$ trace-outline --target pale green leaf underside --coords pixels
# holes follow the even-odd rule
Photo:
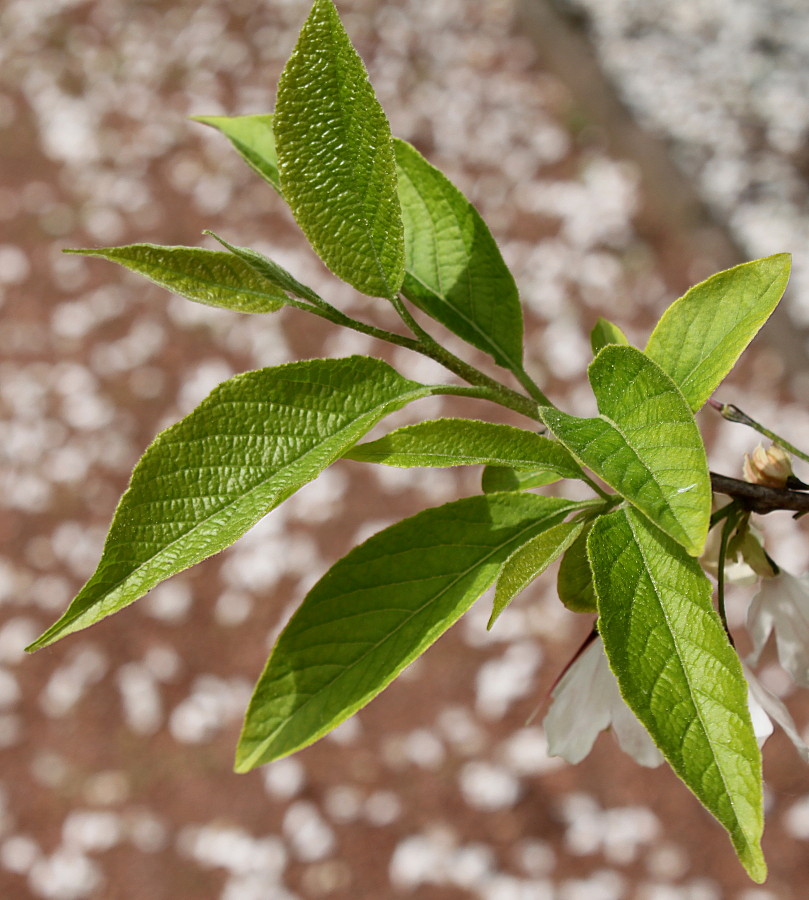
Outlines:
[[[492,612],[487,627],[491,628],[495,621],[516,596],[529,585],[572,544],[584,527],[582,520],[574,522],[562,522],[535,536],[514,552],[505,563],[496,586]]]
[[[367,295],[393,298],[397,293],[404,277],[404,241],[400,206],[397,193],[395,160],[389,125],[367,77],[363,63],[352,46],[331,0],[316,0],[279,81],[274,126],[282,192],[297,221],[321,259],[339,277]]]
[[[603,317],[599,317],[590,334],[590,341],[592,350],[594,355],[606,346],[611,344],[628,345],[629,342],[622,330],[616,325]]]
[[[542,408],[541,413],[546,425],[580,462],[589,468],[695,556],[701,554],[707,535],[711,506],[711,489],[705,450],[692,413],[683,396],[669,377],[640,351],[630,346],[609,345],[600,352],[589,368],[589,377],[601,416],[590,419],[575,418],[552,408]]]
[[[559,480],[561,476],[557,470],[542,468],[526,471],[500,466],[486,466],[483,471],[481,479],[481,487],[484,493],[525,490],[546,485]]]
[[[405,229],[406,275],[402,288],[403,294],[421,309],[474,346],[490,354],[497,363],[513,371],[521,370],[523,325],[521,307],[516,285],[488,228],[474,207],[448,179],[409,144],[396,138],[394,143],[398,169],[398,186]]]
[[[91,624],[129,604],[163,580],[232,544],[264,515],[313,478],[386,415],[413,400],[430,394],[433,389],[404,379],[384,362],[363,357],[303,361],[237,375],[220,385],[187,417],[158,435],[134,469],[131,482],[116,511],[97,570],[65,612],[29,649],[37,649]]]
[[[225,251],[179,246],[166,246],[143,243],[116,247],[72,250],[66,252],[103,258],[117,263],[143,276],[174,293],[200,303],[248,313],[263,313],[276,311],[286,303],[286,297],[284,293],[257,273],[244,261]]]
[[[592,523],[588,523],[562,556],[557,577],[557,593],[561,602],[571,611],[579,613],[596,613],[597,607],[590,562],[587,553],[587,540]]]
[[[246,162],[280,194],[281,190],[275,140],[272,124],[273,115],[269,114],[261,115],[227,116],[194,116],[192,120],[211,126],[224,134]]]
[[[790,272],[791,260],[789,253],[783,253],[746,263],[716,274],[692,288],[666,310],[651,335],[645,351],[678,385],[694,412],[700,408],[728,373],[744,350],[776,307],[786,287]]]
[[[509,466],[518,469],[536,469],[542,466],[556,477],[550,480],[581,477],[582,472],[577,463],[560,443],[538,434],[511,426],[467,419],[447,418],[427,421],[400,428],[375,441],[364,443],[351,448],[345,455],[351,459],[402,467],[434,467],[468,465]]]
[[[711,604],[711,585],[697,562],[632,508],[625,508],[600,518],[591,529],[588,545],[598,599],[599,625],[607,654],[626,702],[644,724],[674,770],[729,833],[739,857],[753,879],[761,882],[767,874],[759,843],[763,827],[761,759],[747,706],[747,685],[738,659]]]
[[[245,771],[311,744],[367,703],[452,625],[494,581],[514,548],[561,519],[578,504],[569,501],[526,494],[499,494],[469,498],[421,512],[375,535],[335,564],[310,592],[281,635],[258,682],[248,710],[237,753],[236,771]]]

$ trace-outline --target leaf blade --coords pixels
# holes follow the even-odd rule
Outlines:
[[[487,627],[491,628],[496,620],[515,597],[527,587],[552,563],[567,550],[580,534],[585,525],[584,521],[560,522],[539,533],[516,550],[505,563],[496,585],[492,611]]]
[[[790,254],[782,253],[740,265],[716,274],[692,288],[666,310],[653,331],[647,344],[646,352],[678,385],[694,411],[700,408],[728,373],[744,350],[776,307],[786,287],[790,272]]]
[[[292,54],[280,78],[274,121],[281,187],[290,209],[318,255],[336,275],[367,295],[393,298],[404,278],[404,241],[390,126],[370,84],[363,63],[352,46],[331,0],[315,0]]]
[[[541,414],[546,424],[579,462],[588,467],[695,556],[702,553],[710,521],[711,489],[704,446],[689,406],[670,377],[640,351],[630,346],[610,345],[602,349],[589,368],[589,376],[600,412],[599,418],[580,419],[551,408],[541,408]]]
[[[566,449],[558,442],[533,432],[511,426],[461,418],[447,418],[427,421],[400,428],[375,441],[363,443],[351,448],[345,455],[349,459],[402,467],[434,467],[464,465],[487,465],[536,470],[542,467],[559,478],[576,478],[582,475],[581,469]]]
[[[385,415],[420,397],[428,396],[433,389],[404,379],[384,362],[363,357],[301,361],[238,375],[219,386],[188,416],[159,435],[134,469],[131,481],[117,508],[97,570],[64,613],[29,649],[39,649],[128,605],[160,581],[229,546],[274,507],[315,476]]]
[[[634,509],[624,508],[597,519],[587,543],[595,581],[601,633],[607,655],[624,699],[652,736],[676,773],[728,832],[741,861],[753,879],[762,882],[767,873],[759,842],[763,828],[761,762],[747,704],[747,685],[738,659],[711,604],[711,586],[698,563]]]
[[[272,123],[273,118],[272,114],[258,115],[230,116],[193,116],[192,120],[210,126],[224,135],[247,163],[282,196],[275,139]]]
[[[557,498],[503,494],[468,498],[421,512],[375,535],[336,564],[310,592],[281,635],[255,688],[237,751],[236,771],[244,771],[313,743],[379,693],[406,666],[448,629],[492,582],[512,549],[550,521],[561,518],[577,504]]]
[[[488,228],[475,208],[446,177],[407,142],[395,138],[399,193],[405,230],[406,273],[401,292],[418,307],[474,346],[490,354],[498,364],[515,372],[521,371],[523,325],[521,308],[517,287]]]
[[[260,276],[243,261],[223,251],[177,246],[167,246],[142,243],[117,247],[81,249],[64,251],[74,254],[103,258],[117,263],[147,278],[165,289],[199,303],[248,313],[263,313],[276,311],[286,304],[286,294]]]

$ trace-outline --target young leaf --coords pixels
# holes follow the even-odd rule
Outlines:
[[[418,307],[474,346],[490,354],[498,364],[513,371],[520,371],[522,364],[522,312],[516,285],[486,225],[474,207],[442,173],[425,160],[415,148],[401,140],[395,139],[399,192],[405,229],[406,273],[401,292]]]
[[[557,593],[562,603],[570,610],[577,613],[595,613],[597,608],[592,572],[587,552],[587,540],[592,523],[588,523],[562,556],[557,576]]]
[[[499,494],[468,498],[421,512],[378,533],[335,564],[309,593],[281,635],[256,686],[248,711],[237,751],[236,770],[243,772],[313,743],[367,703],[449,628],[493,582],[513,549],[559,520],[579,505],[571,501],[525,494]]]
[[[236,257],[248,266],[256,274],[260,276],[286,295],[290,294],[295,297],[317,303],[320,299],[314,291],[301,283],[285,269],[277,263],[255,250],[241,247],[231,244],[212,231],[206,231]]]
[[[705,450],[691,410],[675,384],[660,368],[640,351],[630,346],[609,345],[602,350],[590,366],[588,374],[601,416],[591,419],[575,418],[552,408],[541,408],[541,414],[548,427],[582,464],[588,467],[696,557],[701,554],[707,535],[711,509],[711,489]]]
[[[281,189],[275,139],[272,124],[273,115],[220,116],[194,116],[192,120],[211,126],[224,134],[246,162],[281,195]]]
[[[159,582],[232,544],[263,516],[323,470],[379,420],[412,400],[429,395],[433,389],[404,379],[384,362],[363,357],[301,361],[238,375],[221,384],[187,417],[157,436],[134,470],[130,485],[119,503],[96,571],[60,619],[27,649],[38,649],[99,620],[136,600]]]
[[[559,480],[561,476],[554,469],[541,468],[529,471],[522,471],[507,467],[488,465],[483,470],[481,481],[481,489],[485,493],[510,492],[524,490],[549,484]]]
[[[397,191],[395,161],[389,124],[370,84],[366,72],[343,27],[331,0],[315,0],[292,54],[280,78],[274,122],[282,192],[297,221],[321,259],[339,277],[367,295],[391,298],[397,294],[404,276],[403,228]]]
[[[626,345],[630,344],[623,332],[618,326],[602,317],[599,317],[590,334],[590,341],[592,349],[594,355],[597,355],[600,350],[611,344]]]
[[[257,274],[251,266],[228,252],[180,246],[163,246],[144,243],[117,247],[71,250],[65,252],[108,259],[138,273],[174,293],[200,303],[248,313],[263,313],[276,311],[285,304],[287,297],[279,288]]]
[[[402,427],[375,441],[360,444],[352,448],[345,454],[346,458],[401,467],[431,467],[469,465],[509,466],[520,469],[536,469],[540,467],[553,474],[552,480],[580,477],[583,472],[567,450],[558,442],[538,434],[511,426],[467,419],[445,418]]]
[[[666,310],[653,331],[645,351],[678,385],[694,412],[700,408],[724,378],[777,305],[786,287],[790,272],[791,258],[786,252],[740,265],[714,275],[692,288]]]
[[[519,593],[530,584],[573,543],[584,527],[582,520],[572,522],[562,522],[538,534],[513,553],[504,565],[496,586],[492,612],[487,626],[489,630],[502,612]]]
[[[687,556],[678,545],[629,507],[598,518],[591,531],[588,546],[598,600],[599,626],[610,665],[616,675],[624,699],[639,718],[673,768],[702,803],[728,831],[741,861],[754,881],[762,882],[767,872],[759,844],[763,827],[761,759],[748,710],[746,683],[739,660],[711,603],[711,586],[696,560]]]

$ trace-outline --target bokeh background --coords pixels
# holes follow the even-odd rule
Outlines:
[[[477,471],[404,472],[343,461],[324,473],[229,550],[163,585],[129,610],[30,658],[21,649],[57,616],[95,567],[107,525],[133,465],[157,431],[192,409],[218,382],[239,371],[317,355],[382,354],[411,378],[444,378],[438,367],[288,310],[260,319],[193,305],[104,262],[62,255],[61,248],[146,241],[211,246],[203,228],[264,251],[350,313],[392,326],[391,311],[337,283],[318,263],[278,198],[245,166],[221,136],[187,120],[190,115],[270,112],[277,78],[308,10],[308,0],[4,0],[0,6],[0,896],[22,900],[267,900],[418,897],[427,900],[785,900],[809,893],[809,771],[779,732],[765,746],[770,880],[761,888],[747,881],[723,833],[669,771],[639,769],[606,734],[577,768],[548,757],[540,719],[552,683],[591,627],[555,601],[552,578],[526,592],[487,634],[487,597],[368,708],[312,748],[247,775],[231,774],[233,750],[249,693],[277,633],[311,584],[356,542],[405,515],[477,491]],[[809,13],[799,0],[549,2],[542,0],[342,0],[337,4],[397,134],[413,142],[475,201],[518,279],[526,309],[528,368],[560,406],[581,415],[590,412],[582,377],[590,356],[587,335],[598,314],[617,320],[639,344],[664,307],[693,282],[744,259],[789,249],[797,268],[785,305],[719,394],[809,448],[807,181],[809,162]],[[735,476],[756,435],[702,413],[714,469]],[[808,535],[784,513],[763,521],[771,554],[796,574],[809,566]],[[396,423],[451,413],[491,417],[496,411],[446,398],[423,401],[398,415]],[[760,674],[806,729],[809,705],[767,655]],[[736,595],[730,611],[742,649],[746,592]]]

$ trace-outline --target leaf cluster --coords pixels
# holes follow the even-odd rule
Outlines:
[[[703,443],[694,417],[773,311],[787,283],[790,259],[783,253],[735,267],[695,286],[666,310],[643,349],[631,346],[618,326],[601,319],[592,332],[594,358],[588,372],[599,415],[580,419],[555,407],[523,366],[523,320],[517,287],[484,221],[469,201],[411,145],[395,137],[331,0],[316,0],[280,80],[275,114],[197,119],[221,132],[244,159],[283,198],[315,251],[339,279],[395,308],[407,333],[388,332],[344,314],[268,257],[220,239],[220,250],[145,244],[74,251],[111,260],[192,301],[252,314],[267,314],[288,306],[427,355],[467,382],[467,386],[413,383],[382,361],[366,357],[305,360],[237,375],[220,385],[188,416],[159,435],[137,465],[113,518],[98,568],[61,617],[29,649],[40,649],[119,610],[174,574],[229,546],[271,510],[339,458],[396,467],[483,466],[481,494],[423,511],[382,531],[338,561],[308,593],[274,646],[248,706],[235,766],[241,772],[298,750],[323,736],[379,693],[491,587],[495,587],[490,626],[514,598],[558,559],[557,593],[570,610],[597,613],[598,630],[624,699],[677,774],[725,828],[751,877],[763,880],[761,759],[751,725],[744,674],[711,598],[712,588],[698,562],[711,522],[712,487]],[[456,417],[422,422],[363,443],[362,438],[385,417],[418,399],[437,394],[464,394],[522,414],[526,428]],[[420,322],[433,320],[490,357],[506,378],[495,378],[446,350]],[[538,495],[529,489],[564,480],[583,482],[593,494],[585,501]]]

